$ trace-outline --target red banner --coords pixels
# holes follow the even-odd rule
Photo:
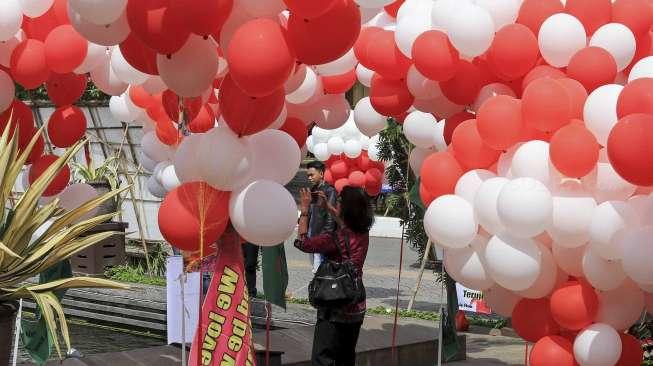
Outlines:
[[[244,268],[241,245],[238,240],[221,240],[218,246],[218,252],[212,279],[203,304],[197,331],[192,345],[189,360],[189,365],[218,366],[255,366],[254,353],[252,342],[252,333],[248,307],[249,303],[244,274]]]

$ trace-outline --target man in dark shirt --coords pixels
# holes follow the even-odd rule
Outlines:
[[[311,189],[313,199],[309,209],[309,213],[308,238],[325,233],[335,231],[336,225],[334,220],[329,213],[325,205],[319,202],[320,198],[316,192],[320,191],[324,192],[329,202],[332,206],[336,205],[337,194],[335,188],[324,181],[325,165],[321,162],[315,161],[308,164],[307,169],[308,179],[312,186]],[[308,254],[312,265],[312,272],[315,273],[322,261],[322,256],[319,254]]]

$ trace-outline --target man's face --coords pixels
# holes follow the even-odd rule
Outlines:
[[[317,185],[321,183],[323,178],[323,173],[318,170],[314,168],[309,168],[307,171],[308,178],[309,182],[313,185]]]

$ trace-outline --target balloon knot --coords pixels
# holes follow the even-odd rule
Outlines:
[[[166,57],[166,58],[170,60],[171,58],[171,54],[167,54]]]

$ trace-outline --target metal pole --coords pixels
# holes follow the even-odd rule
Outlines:
[[[181,290],[181,299],[182,305],[181,309],[182,313],[181,322],[182,358],[182,366],[187,366],[186,348],[185,331],[185,318],[186,314],[185,301],[185,288],[186,278],[185,271],[182,269],[182,272],[180,276]],[[183,257],[182,259],[182,266],[183,268]]]
[[[23,299],[20,299],[19,303],[19,307],[16,320],[15,331],[15,337],[14,342],[13,355],[12,366],[16,366],[17,362],[18,347],[20,334],[21,330],[22,308],[23,304]]]
[[[411,298],[409,302],[407,310],[411,311],[419,289],[420,288],[423,275],[425,268],[425,266],[429,256],[432,244],[433,243],[429,240],[427,244],[421,264],[420,269],[415,287]]]

